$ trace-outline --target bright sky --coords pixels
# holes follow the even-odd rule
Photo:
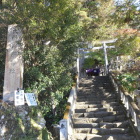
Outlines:
[[[138,9],[140,9],[140,0],[130,0],[133,1],[134,4],[138,6]],[[121,4],[127,0],[114,0],[117,2],[121,3]]]
[[[140,0],[133,0],[133,3],[138,4],[140,4]],[[114,0],[117,2],[124,2],[126,0]]]

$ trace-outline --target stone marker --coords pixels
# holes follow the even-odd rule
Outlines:
[[[22,56],[24,48],[23,35],[21,29],[15,24],[13,25],[9,25],[8,28],[7,45],[6,50],[6,54],[5,71],[4,80],[3,97],[3,101],[14,101],[14,91],[18,88],[22,89],[23,85],[23,60]]]

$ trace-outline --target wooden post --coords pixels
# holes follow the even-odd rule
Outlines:
[[[6,51],[6,55],[5,70],[4,81],[3,98],[4,101],[14,101],[14,91],[18,89],[16,88],[23,88],[23,57],[22,57],[24,46],[23,37],[21,29],[15,24],[13,25],[9,25],[8,28],[7,44]]]

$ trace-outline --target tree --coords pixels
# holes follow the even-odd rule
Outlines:
[[[117,9],[116,7],[115,18],[116,16],[115,20],[117,20],[117,23],[118,21],[121,25],[124,24],[133,25],[135,22],[135,16],[136,18],[139,12],[137,8],[138,8],[138,6],[135,2],[134,0],[127,0],[121,3],[116,3]]]
[[[108,39],[113,37],[114,30],[116,29],[116,25],[114,21],[113,23],[113,14],[115,11],[115,5],[113,1],[111,0],[104,1],[100,0],[95,0],[93,1],[85,1],[85,3],[83,3],[83,8],[86,12],[88,17],[90,18],[90,22],[86,22],[85,26],[85,30],[84,30],[87,35],[87,40],[93,41],[91,40],[97,40]]]
[[[91,52],[88,54],[86,55],[89,56],[85,59],[84,64],[84,68],[87,69],[91,68],[95,68],[95,67],[100,65],[100,66],[104,64],[104,57],[103,50],[96,50],[98,51]]]
[[[0,6],[2,6],[2,0],[0,0]]]
[[[25,0],[27,1],[20,0],[16,1],[7,1],[8,8],[6,11],[5,16],[10,24],[18,23],[23,30],[25,43],[24,58],[24,84],[25,92],[35,92],[38,96],[40,107],[45,116],[47,116],[53,119],[51,123],[61,120],[57,117],[62,117],[64,110],[65,105],[68,94],[73,82],[72,79],[73,75],[72,71],[76,54],[75,53],[78,47],[79,43],[76,43],[81,41],[82,25],[83,24],[79,24],[79,11],[78,7],[81,6],[74,0],[62,0],[46,1],[47,4],[44,5],[44,0],[37,1],[35,0]]]

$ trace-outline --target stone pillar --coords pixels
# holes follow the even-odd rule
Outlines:
[[[137,103],[139,108],[140,108],[140,95],[136,96]]]
[[[77,89],[79,87],[79,83],[80,71],[79,64],[80,66],[80,60],[79,51],[79,47],[77,50],[77,56],[78,54],[77,59],[77,76],[78,74],[77,81]]]
[[[104,54],[105,62],[105,75],[107,75],[109,71],[108,62],[107,52],[106,49],[107,47],[105,43],[103,45]]]
[[[59,123],[60,125],[60,140],[68,140],[68,131],[67,124],[67,120],[63,119],[62,120],[61,119]]]
[[[23,88],[23,60],[22,56],[24,48],[23,35],[21,30],[15,23],[14,25],[10,25],[9,24],[8,29],[7,41],[6,54],[5,71],[4,80],[3,97],[3,100],[6,101],[10,102],[14,101],[14,91],[18,89],[16,88]]]

